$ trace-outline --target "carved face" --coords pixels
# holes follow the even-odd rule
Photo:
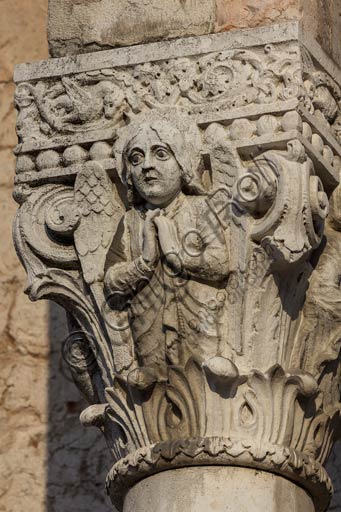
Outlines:
[[[117,108],[114,100],[112,96],[111,95],[107,95],[104,97],[103,104],[104,114],[106,119],[112,119],[114,116],[115,112]]]
[[[182,185],[182,175],[180,167],[169,146],[160,139],[155,130],[149,129],[148,130],[138,133],[130,142],[126,151],[128,170],[131,176],[133,184],[140,196],[148,203],[158,206],[162,206],[168,204],[177,196],[181,189]]]

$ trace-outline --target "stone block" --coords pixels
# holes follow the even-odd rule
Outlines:
[[[216,32],[270,25],[279,22],[299,20],[312,37],[316,38],[327,53],[337,62],[341,63],[341,45],[339,36],[341,25],[341,7],[339,2],[316,0],[202,0],[152,0],[140,2],[133,0],[49,0],[49,44],[51,55],[55,57],[95,51],[113,47],[132,45],[182,36],[200,35]]]
[[[165,39],[188,35],[197,35],[212,32],[215,16],[215,0],[153,0],[145,1],[121,0],[49,0],[49,18],[48,27],[50,51],[53,57],[93,51],[111,47],[130,45],[156,40]]]

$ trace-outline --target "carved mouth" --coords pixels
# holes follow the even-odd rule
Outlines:
[[[145,179],[146,182],[153,182],[158,180],[159,179],[155,176],[146,176]]]

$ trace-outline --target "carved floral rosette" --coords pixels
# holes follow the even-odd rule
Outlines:
[[[200,465],[234,465],[261,469],[285,476],[307,489],[314,499],[317,510],[325,511],[333,488],[323,467],[340,427],[339,354],[341,337],[339,288],[341,236],[339,172],[341,167],[340,126],[341,75],[319,47],[301,34],[297,24],[286,24],[273,31],[245,30],[242,46],[237,34],[229,33],[135,47],[134,55],[129,48],[100,52],[74,60],[65,58],[20,67],[16,70],[18,122],[17,170],[15,196],[20,206],[14,225],[15,246],[28,274],[27,292],[32,300],[51,298],[66,308],[71,333],[62,348],[75,382],[91,405],[80,415],[84,425],[94,425],[102,429],[114,461],[106,484],[114,504],[121,510],[125,493],[134,483],[148,475],[171,468]],[[121,219],[129,207],[126,188],[120,172],[120,137],[132,125],[156,117],[160,123],[176,122],[186,133],[199,132],[200,146],[195,156],[200,163],[201,185],[205,190],[206,212],[223,230],[229,254],[229,274],[215,301],[196,311],[191,324],[193,338],[202,331],[200,321],[207,325],[219,316],[223,327],[219,342],[227,346],[229,371],[222,370],[219,356],[204,364],[194,354],[183,364],[168,364],[165,378],[144,389],[132,386],[128,375],[139,367],[127,317],[113,312],[103,290],[107,258]]]

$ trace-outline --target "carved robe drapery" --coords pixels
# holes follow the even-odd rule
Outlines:
[[[163,213],[174,224],[181,249],[178,255],[179,269],[173,269],[164,261],[160,261],[155,269],[149,269],[140,260],[142,244],[143,210],[130,210],[125,216],[122,223],[123,230],[118,229],[119,240],[114,239],[107,263],[109,267],[106,278],[106,284],[110,294],[120,292],[126,294],[130,300],[131,319],[130,324],[141,364],[165,363],[166,358],[173,364],[185,364],[190,354],[203,361],[217,355],[227,355],[227,343],[223,340],[224,330],[224,306],[226,299],[225,287],[229,272],[228,255],[224,232],[217,218],[213,216],[207,205],[205,197],[186,196],[182,192]]]

